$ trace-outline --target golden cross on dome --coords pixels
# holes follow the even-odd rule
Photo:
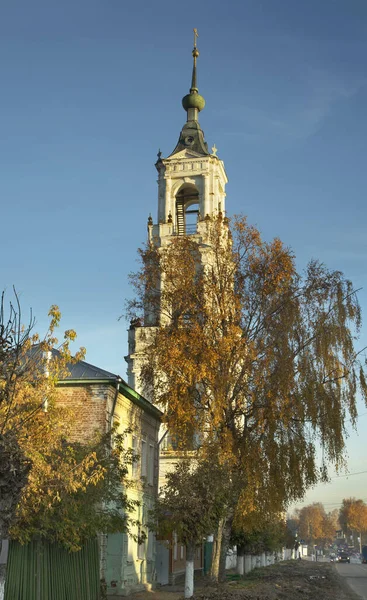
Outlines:
[[[193,29],[194,35],[194,48],[196,48],[196,43],[198,35],[197,29],[195,28]]]

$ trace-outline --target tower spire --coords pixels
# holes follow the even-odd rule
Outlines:
[[[199,55],[199,52],[197,48],[197,41],[198,33],[196,28],[194,28],[194,47],[192,52],[193,60],[193,64],[192,79],[191,84],[190,93],[183,98],[182,103],[183,107],[187,112],[187,121],[198,121],[198,114],[205,106],[205,101],[203,97],[198,93],[197,80],[197,59]]]
[[[190,93],[194,93],[194,92],[198,93],[197,83],[196,64],[197,59],[199,55],[199,51],[197,49],[197,41],[198,33],[196,28],[193,29],[194,33],[194,45],[192,53],[193,57],[193,64],[192,81],[191,86]]]
[[[194,46],[192,51],[193,61],[193,66],[190,92],[182,100],[182,105],[187,113],[187,120],[181,132],[179,140],[171,156],[183,150],[189,148],[200,155],[209,155],[208,147],[205,141],[203,132],[198,121],[198,114],[205,106],[205,99],[198,93],[197,80],[197,59],[199,55],[197,44],[198,33],[196,28],[194,28]]]

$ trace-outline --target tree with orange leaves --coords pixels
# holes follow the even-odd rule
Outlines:
[[[324,546],[327,543],[331,543],[335,538],[337,528],[338,528],[335,522],[335,513],[326,513],[325,509],[322,503],[317,502],[303,507],[298,511],[298,519],[299,523],[298,528],[298,532],[299,538],[306,540],[311,544],[316,544]]]
[[[362,546],[362,533],[367,533],[367,506],[362,499],[350,498],[346,498],[342,500],[342,505],[339,511],[339,520],[342,527],[343,531],[346,536],[353,536],[354,532],[358,534],[360,541],[360,550]]]
[[[297,272],[294,254],[278,239],[268,242],[263,241],[258,230],[241,217],[230,222],[220,214],[217,219],[206,219],[207,234],[205,239],[199,235],[179,237],[163,248],[153,242],[141,251],[142,269],[132,279],[137,298],[129,304],[129,316],[141,320],[145,347],[140,353],[141,377],[154,402],[164,409],[167,426],[185,448],[194,438],[200,439],[203,451],[216,447],[220,455],[231,467],[228,473],[228,490],[233,490],[232,508],[223,527],[225,547],[234,521],[237,529],[250,526],[252,515],[269,515],[281,512],[287,503],[302,498],[308,487],[327,478],[327,466],[329,462],[339,467],[343,464],[346,413],[356,422],[356,391],[359,386],[365,400],[367,391],[363,366],[353,344],[361,323],[360,309],[353,285],[338,271],[331,271],[315,260],[309,263],[303,276]],[[320,446],[324,449],[319,465],[315,450]]]
[[[63,428],[62,421],[55,416],[56,410],[46,416],[47,408],[52,406],[55,395],[55,385],[58,377],[65,372],[67,362],[71,360],[69,344],[77,336],[73,330],[66,331],[57,356],[51,357],[51,351],[57,343],[55,332],[61,317],[58,307],[52,306],[49,313],[50,323],[48,331],[42,340],[34,331],[34,318],[30,317],[28,325],[23,324],[20,304],[15,291],[15,302],[10,302],[7,311],[3,292],[0,307],[0,495],[0,539],[6,538],[22,493],[27,484],[35,456],[43,456],[39,448],[32,454],[37,444],[45,445],[45,439],[58,439],[59,430]],[[76,357],[76,361],[84,355],[84,349]],[[58,432],[52,435],[52,431],[56,427]]]
[[[11,303],[7,312],[3,295],[0,307],[0,541],[8,536],[25,544],[35,536],[59,543],[71,551],[77,551],[87,539],[94,538],[98,532],[125,531],[128,526],[127,512],[135,504],[128,500],[123,484],[133,458],[132,451],[124,448],[124,435],[111,431],[84,444],[70,441],[71,424],[75,418],[74,412],[57,403],[57,381],[67,375],[67,365],[82,359],[85,352],[83,348],[72,357],[69,344],[77,337],[73,330],[66,331],[60,344],[55,336],[61,315],[57,306],[51,307],[49,328],[43,339],[33,332],[34,322],[32,317],[27,326],[23,326],[19,301],[15,293],[15,303]],[[115,436],[112,449],[111,436]]]

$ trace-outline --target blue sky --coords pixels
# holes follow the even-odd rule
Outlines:
[[[55,303],[62,309],[64,328],[76,328],[79,343],[87,347],[87,361],[125,376],[126,323],[117,320],[129,291],[127,275],[136,268],[136,249],[145,239],[148,213],[156,217],[157,199],[155,160],[159,147],[166,157],[173,149],[186,116],[180,104],[190,85],[193,26],[199,30],[198,85],[208,104],[199,117],[210,148],[215,143],[228,171],[227,214],[243,213],[261,229],[266,240],[278,235],[295,253],[301,270],[312,256],[345,273],[361,291],[359,295],[362,306],[367,312],[366,262],[367,112],[367,5],[364,0],[278,0],[206,1],[192,3],[110,0],[2,0],[0,17],[0,159],[1,237],[0,288],[17,287],[24,311],[32,306],[39,332],[46,328],[48,306]],[[337,504],[345,494],[366,498],[367,474],[334,480],[333,485],[316,492],[318,500]],[[350,470],[356,473],[367,469],[360,447],[367,430],[367,416],[360,419],[360,437],[352,436]]]

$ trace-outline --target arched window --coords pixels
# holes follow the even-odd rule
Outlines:
[[[180,189],[176,196],[176,230],[179,235],[190,235],[196,233],[197,229],[197,223],[199,212],[199,195],[197,190],[193,185],[189,184]]]

